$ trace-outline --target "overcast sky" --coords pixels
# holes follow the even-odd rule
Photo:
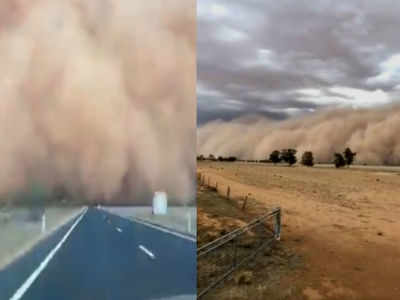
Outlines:
[[[198,125],[217,119],[229,120],[243,115],[258,113],[277,120],[281,120],[304,113],[311,113],[320,108],[341,106],[360,107],[372,107],[400,100],[400,0],[361,1],[253,0],[199,0],[197,5],[198,23],[198,46],[197,50],[198,68],[197,94],[198,98]]]

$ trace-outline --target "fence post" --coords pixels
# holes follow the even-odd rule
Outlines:
[[[281,226],[281,210],[280,207],[275,215],[275,221],[274,232],[275,238],[276,240],[280,240]]]
[[[237,251],[236,238],[235,238],[231,241],[233,242],[234,252],[233,266],[234,268],[237,264]]]
[[[227,198],[229,201],[230,197],[230,186],[228,186],[227,189]]]
[[[208,177],[208,187],[210,187],[210,177]]]
[[[216,184],[215,188],[217,193],[218,193],[218,182],[216,182]]]
[[[243,210],[245,210],[247,203],[248,199],[248,195],[246,195],[243,202],[242,209]]]

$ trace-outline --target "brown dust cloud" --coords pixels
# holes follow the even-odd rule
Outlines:
[[[152,192],[164,189],[176,203],[186,203],[194,198],[194,184],[196,141],[196,100],[195,95],[196,75],[196,12],[195,1],[167,0],[136,1],[122,0],[3,0],[0,9],[0,199],[5,199],[11,194],[23,189],[33,181],[38,182],[49,191],[61,186],[70,194],[95,202],[100,200],[106,203],[135,203],[151,201]]]
[[[236,156],[243,159],[266,159],[273,150],[280,150],[286,148],[294,148],[298,150],[299,158],[304,151],[313,151],[316,162],[332,162],[334,152],[343,152],[345,147],[349,147],[358,154],[356,158],[358,163],[395,165],[400,163],[400,106],[393,105],[372,109],[331,109],[284,121],[274,121],[258,116],[244,116],[232,121],[212,121],[198,128],[197,153],[207,156],[211,154],[218,156]]]

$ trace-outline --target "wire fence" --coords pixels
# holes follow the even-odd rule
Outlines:
[[[275,208],[270,212],[252,221],[246,225],[231,232],[209,243],[202,246],[197,250],[198,273],[198,298],[201,298],[224,281],[238,268],[246,263],[256,255],[261,250],[276,240],[280,240],[281,222],[281,208]]]

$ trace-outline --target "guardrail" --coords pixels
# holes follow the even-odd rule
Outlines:
[[[231,232],[197,249],[198,271],[198,298],[202,297],[222,282],[238,268],[243,265],[256,255],[262,249],[276,240],[280,240],[281,224],[281,208],[275,208],[270,212],[252,221],[246,225]],[[273,220],[272,224],[267,222]]]

